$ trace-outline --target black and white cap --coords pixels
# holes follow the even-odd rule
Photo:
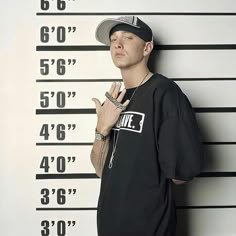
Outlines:
[[[95,34],[96,39],[100,42],[106,45],[110,45],[110,35],[114,32],[119,30],[126,31],[133,33],[142,39],[146,42],[154,41],[153,40],[153,36],[151,28],[145,23],[137,17],[135,16],[122,16],[124,17],[114,18],[109,18],[102,21],[97,27]]]

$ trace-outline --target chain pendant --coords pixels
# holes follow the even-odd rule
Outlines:
[[[115,137],[115,133],[114,131],[113,148],[110,160],[108,167],[110,169],[111,169],[113,165],[113,161],[117,145],[118,141],[118,137],[119,137],[120,130],[116,131],[118,132],[116,136],[116,139]],[[124,109],[123,105],[120,107],[120,103],[116,102],[118,101],[112,97],[111,96],[107,91],[106,96],[110,101],[114,103],[114,99],[115,100],[115,104],[118,108],[121,108],[124,112],[123,107]],[[149,74],[150,72],[148,71],[146,75],[144,77],[140,83],[136,88],[133,93],[130,99],[129,100],[130,102],[133,98],[133,97],[137,91],[140,86],[142,85],[146,78]],[[118,103],[119,105],[116,104]]]
[[[113,165],[114,153],[113,151],[112,153],[109,164],[109,169],[111,169]]]

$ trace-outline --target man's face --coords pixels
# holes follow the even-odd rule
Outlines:
[[[116,31],[111,35],[110,39],[111,41],[110,50],[113,62],[118,68],[123,69],[131,67],[137,65],[141,63],[146,63],[145,60],[145,49],[146,45],[145,41],[140,38],[134,34],[126,31]]]

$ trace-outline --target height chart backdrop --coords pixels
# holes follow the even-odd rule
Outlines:
[[[236,230],[236,112],[236,0],[183,0],[179,1],[171,0],[130,1],[122,0],[117,1],[109,0],[100,1],[78,0],[51,0],[1,1],[0,71],[0,106],[1,110],[0,121],[0,185],[1,189],[0,204],[0,215],[1,235],[8,236],[18,235],[31,236],[96,236],[96,210],[100,181],[96,176],[89,157],[94,135],[96,116],[92,96],[103,100],[105,91],[109,89],[112,81],[121,81],[119,70],[114,67],[110,58],[109,48],[96,42],[94,34],[97,25],[103,18],[125,15],[137,15],[151,26],[154,32],[156,43],[151,65],[154,72],[162,73],[177,83],[189,98],[195,110],[203,138],[205,154],[205,162],[204,171],[194,180],[184,185],[175,187],[178,219],[178,236],[236,236]]]

